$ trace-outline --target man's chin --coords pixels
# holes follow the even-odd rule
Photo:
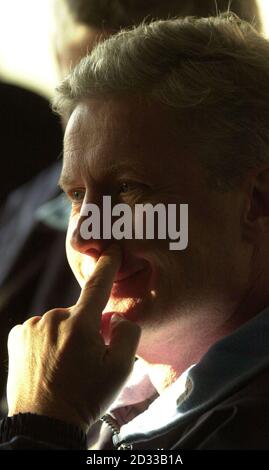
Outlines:
[[[153,309],[153,303],[155,306],[155,298],[149,293],[142,297],[120,297],[118,296],[114,297],[113,289],[108,303],[102,315],[107,315],[110,311],[118,314],[129,320],[142,325],[142,323],[146,320],[150,313]]]
[[[129,317],[134,315],[135,312],[141,311],[141,307],[140,303],[137,299],[129,298],[118,298],[120,297],[115,298],[112,294],[106,307],[103,312],[103,316],[107,316],[110,312],[113,312],[123,316],[129,319]]]

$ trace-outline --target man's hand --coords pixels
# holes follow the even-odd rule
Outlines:
[[[121,256],[119,248],[114,245],[99,258],[94,272],[83,289],[76,305],[67,309],[54,309],[42,316],[30,318],[24,324],[15,326],[10,332],[8,341],[9,359],[9,369],[7,391],[9,416],[19,413],[29,412],[48,416],[78,425],[85,430],[103,415],[120,390],[132,369],[141,330],[137,325],[119,317],[110,323],[110,342],[107,346],[102,335],[102,314],[109,297],[115,275],[120,266]]]

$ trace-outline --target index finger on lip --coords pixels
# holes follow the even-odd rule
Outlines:
[[[120,267],[122,256],[121,250],[118,245],[111,245],[100,257],[97,262],[94,271],[83,287],[79,298],[76,305],[77,315],[82,315],[85,313],[93,322],[93,317],[99,320],[100,316],[108,301],[115,276]]]

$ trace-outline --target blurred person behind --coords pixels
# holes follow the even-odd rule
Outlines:
[[[0,122],[1,152],[2,160],[4,163],[4,178],[2,179],[0,191],[0,204],[4,202],[11,192],[19,186],[28,182],[37,174],[56,161],[61,152],[62,132],[61,126],[59,120],[51,111],[48,101],[41,96],[27,89],[1,81],[0,82],[0,101],[1,105]]]

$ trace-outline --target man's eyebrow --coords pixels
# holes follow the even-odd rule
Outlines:
[[[74,178],[70,175],[62,173],[58,181],[58,186],[62,189],[64,190],[66,187],[71,186],[75,183],[75,182]]]
[[[122,173],[124,172],[133,174],[137,174],[137,167],[133,164],[132,164],[128,161],[121,161],[123,162],[115,163],[111,164],[105,168],[105,171],[104,171],[102,176],[108,176],[112,177]],[[77,180],[70,174],[66,173],[62,173],[59,178],[58,185],[63,190],[68,187],[73,186],[77,184]],[[143,171],[142,176],[144,173]]]
[[[138,173],[138,169],[136,164],[127,160],[123,160],[125,161],[115,162],[117,163],[112,163],[106,167],[105,171],[106,175],[115,176],[125,172],[128,173]]]

